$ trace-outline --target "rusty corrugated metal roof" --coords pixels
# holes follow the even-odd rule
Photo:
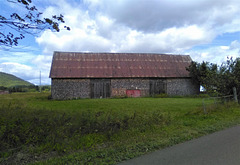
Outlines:
[[[134,78],[138,77],[144,78],[148,77],[155,78],[185,77],[189,77],[189,73],[186,69],[191,63],[191,59],[189,55],[175,55],[159,54],[137,53],[90,53],[68,52],[54,52],[50,74],[50,78]]]

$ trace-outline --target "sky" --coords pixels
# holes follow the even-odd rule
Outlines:
[[[229,57],[240,57],[240,5],[239,0],[139,0],[40,0],[33,0],[33,4],[43,13],[42,17],[50,17],[53,15],[60,14],[64,15],[65,25],[70,27],[71,31],[62,30],[58,33],[45,30],[36,35],[26,35],[25,39],[21,40],[18,46],[10,48],[0,47],[0,71],[12,74],[25,80],[38,85],[40,84],[40,71],[41,73],[41,84],[51,84],[51,80],[49,76],[53,53],[55,51],[93,52],[140,53],[149,53],[190,55],[193,60],[199,62],[206,61],[220,65]],[[10,12],[23,10],[18,6],[5,0],[0,0],[1,9],[0,15],[8,14]],[[60,24],[61,28],[64,24]],[[0,30],[7,30],[1,28]]]

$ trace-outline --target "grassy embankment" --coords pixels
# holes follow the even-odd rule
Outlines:
[[[106,164],[113,164],[159,149],[201,136],[240,123],[240,110],[239,106],[234,104],[216,105],[207,107],[208,114],[203,113],[201,98],[138,98],[116,99],[86,99],[62,101],[47,100],[48,93],[25,93],[19,94],[4,95],[0,96],[0,163],[15,163],[19,164],[23,163],[40,161],[37,164]]]
[[[13,75],[2,72],[0,72],[0,86],[8,87],[17,86],[32,86],[35,84],[32,84],[17,77]]]

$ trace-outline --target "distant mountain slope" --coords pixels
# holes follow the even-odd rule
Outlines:
[[[31,83],[21,79],[13,75],[2,72],[0,72],[0,86],[8,87],[22,85],[30,86],[31,85],[35,85]]]

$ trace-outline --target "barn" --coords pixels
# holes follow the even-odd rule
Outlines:
[[[52,62],[50,73],[50,77],[52,82],[52,98],[55,99],[92,98],[98,98],[119,97],[123,96],[134,97],[151,96],[164,93],[170,95],[193,95],[199,93],[199,84],[194,84],[186,68],[191,64],[191,60],[190,56],[186,55],[151,54],[147,53],[91,53],[69,52],[54,52]]]

